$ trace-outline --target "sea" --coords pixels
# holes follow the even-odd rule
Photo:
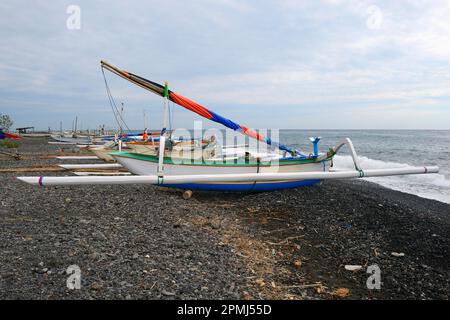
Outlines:
[[[297,148],[305,154],[312,153],[312,145],[308,137],[320,137],[319,150],[325,151],[334,146],[347,137],[351,139],[358,155],[361,167],[366,169],[398,168],[408,166],[439,166],[440,170],[438,174],[415,175],[363,178],[365,179],[391,189],[413,194],[421,197],[436,200],[450,204],[450,130],[322,130],[280,130],[279,136],[282,143]],[[343,147],[334,159],[334,165],[336,169],[354,169],[353,162],[347,148]]]

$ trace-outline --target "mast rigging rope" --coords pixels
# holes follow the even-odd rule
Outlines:
[[[129,131],[127,132],[131,132],[130,128],[129,128],[118,109],[114,99],[112,95],[108,84],[107,81],[103,66],[101,67],[106,89],[106,90],[110,104],[112,110],[120,131],[124,126]],[[121,120],[122,124],[120,122]]]

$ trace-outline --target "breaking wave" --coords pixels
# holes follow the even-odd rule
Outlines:
[[[442,174],[438,174],[412,175],[364,178],[365,180],[373,182],[385,187],[395,190],[416,195],[420,197],[437,200],[446,203],[450,203],[450,181]],[[377,169],[396,168],[411,167],[411,165],[394,162],[387,162],[379,160],[375,160],[362,156],[359,158],[360,164],[363,169]],[[354,169],[353,161],[351,156],[345,156],[336,155],[334,158],[334,165],[336,169]]]

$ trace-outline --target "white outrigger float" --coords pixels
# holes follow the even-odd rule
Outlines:
[[[135,152],[112,152],[108,154],[134,175],[126,176],[17,177],[22,181],[37,185],[77,185],[100,184],[150,184],[189,190],[242,191],[267,191],[313,185],[327,179],[339,179],[434,173],[439,171],[439,167],[411,167],[388,169],[365,170],[360,166],[356,152],[350,139],[346,138],[343,142],[325,153],[319,153],[318,146],[320,138],[311,138],[314,150],[312,154],[307,155],[264,137],[255,131],[223,117],[184,97],[168,89],[167,83],[163,86],[126,71],[121,70],[102,60],[101,67],[127,80],[164,98],[164,106],[163,127],[158,145],[153,146],[155,151],[143,154]],[[169,100],[202,116],[264,143],[276,150],[264,153],[254,151],[238,147],[219,147],[214,140],[200,144],[199,152],[190,149],[185,154],[183,148],[179,149],[173,148],[170,136],[166,130],[168,119],[168,106]],[[332,166],[332,158],[343,146],[347,146],[353,159],[355,170],[335,171]]]

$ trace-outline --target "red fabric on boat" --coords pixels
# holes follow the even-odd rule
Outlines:
[[[170,92],[170,98],[171,100],[179,105],[184,107],[196,113],[205,118],[210,119],[212,118],[212,114],[207,109],[195,102],[191,100],[173,92]]]
[[[251,137],[260,141],[265,141],[266,139],[261,135],[255,131],[247,127],[241,125],[242,132],[250,137]]]
[[[11,134],[4,132],[2,133],[7,137],[15,139],[21,139],[21,137],[16,135]]]

